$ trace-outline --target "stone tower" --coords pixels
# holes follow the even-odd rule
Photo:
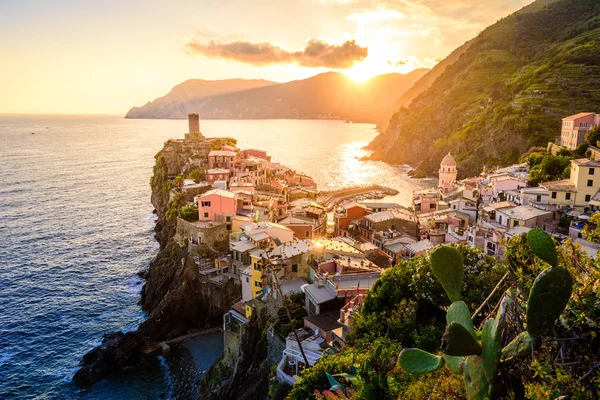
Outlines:
[[[189,133],[192,134],[196,134],[200,133],[199,124],[199,115],[195,113],[191,113],[188,115],[189,129]]]
[[[456,181],[457,177],[457,165],[455,159],[449,152],[443,159],[440,165],[439,174],[439,187],[450,186]]]

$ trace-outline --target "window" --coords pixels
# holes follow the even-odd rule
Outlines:
[[[231,216],[226,216],[226,222],[231,222]]]
[[[594,175],[594,168],[589,168],[589,175]]]
[[[208,218],[209,217],[209,213],[208,212],[204,212],[203,216],[204,214],[204,218]]]
[[[305,238],[309,238],[310,236],[310,231],[306,230],[308,231],[305,231]]]
[[[570,200],[571,198],[571,193],[565,193],[565,198],[566,200]]]
[[[254,262],[254,269],[256,270],[260,270],[260,265],[259,267],[258,262]]]
[[[557,193],[556,192],[552,192],[551,194],[551,198],[554,199],[558,198],[557,197]]]
[[[514,220],[513,223],[513,227],[515,227],[519,225],[519,221],[518,220]]]
[[[502,215],[499,215],[498,217],[498,221],[501,225],[502,223]]]
[[[585,194],[585,202],[589,202],[591,198],[591,195],[587,194],[586,196]]]
[[[255,286],[261,288],[262,288],[262,282],[258,281],[255,281]]]
[[[435,203],[431,203],[430,205],[430,209],[435,209],[436,208],[436,204]]]
[[[542,196],[541,195],[537,195],[536,197],[536,201],[539,202],[541,202],[541,198]]]
[[[594,186],[593,185],[593,180],[588,180],[587,182],[587,186],[590,187]]]
[[[211,206],[211,202],[209,201],[202,201],[201,203],[201,207],[209,207]]]
[[[246,277],[246,282],[249,283],[249,277]]]
[[[292,264],[292,268],[291,266],[292,272],[298,272],[298,264]]]

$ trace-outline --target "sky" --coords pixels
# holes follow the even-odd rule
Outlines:
[[[0,0],[0,113],[124,114],[133,106],[140,106],[169,92],[172,87],[188,79],[265,79],[280,82],[306,78],[329,70],[339,70],[358,82],[378,74],[393,72],[406,73],[416,68],[431,68],[456,48],[501,18],[527,5],[531,0],[196,0]]]

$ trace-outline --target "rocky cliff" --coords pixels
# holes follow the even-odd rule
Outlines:
[[[163,150],[156,155],[156,162],[153,176],[151,180],[152,196],[151,200],[157,212],[156,237],[162,247],[147,271],[140,274],[147,280],[142,291],[141,305],[148,315],[147,320],[140,325],[137,331],[125,333],[116,332],[105,335],[101,345],[84,356],[80,368],[74,376],[73,381],[82,388],[88,387],[109,375],[117,373],[127,367],[135,365],[143,360],[148,349],[154,344],[221,323],[222,315],[241,294],[240,284],[230,279],[224,286],[217,286],[201,281],[197,267],[187,248],[172,240],[175,230],[174,218],[169,218],[169,211],[173,204],[169,202],[171,190],[168,178],[196,165],[206,148],[205,143],[185,143],[181,141],[167,141]]]

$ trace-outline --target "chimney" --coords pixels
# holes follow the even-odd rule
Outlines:
[[[199,115],[195,113],[191,113],[188,115],[189,129],[189,133],[192,134],[196,133],[200,133],[199,126]]]

